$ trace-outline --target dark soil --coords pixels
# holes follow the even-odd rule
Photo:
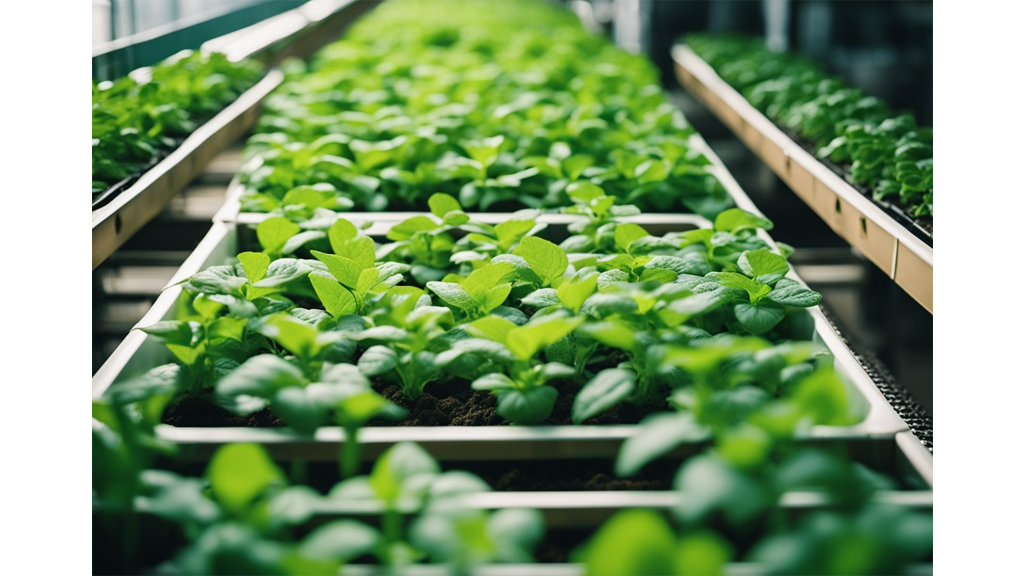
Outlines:
[[[505,463],[462,463],[457,467],[477,474],[495,490],[500,492],[513,491],[517,492],[542,491],[616,491],[671,490],[674,476],[679,466],[679,461],[659,460],[647,466],[632,478],[619,478],[614,474],[611,461],[595,461],[583,460],[576,461]]]
[[[372,385],[381,395],[409,411],[409,417],[400,421],[372,420],[368,426],[486,426],[508,424],[506,420],[495,413],[496,398],[491,392],[472,390],[466,382],[454,381],[428,384],[424,394],[414,400],[408,399],[397,385],[378,381]],[[668,409],[665,399],[642,405],[621,404],[602,414],[586,421],[582,424],[635,424],[651,413]],[[551,415],[543,424],[552,425],[571,425],[572,404],[582,385],[556,383],[559,394]]]
[[[281,419],[277,417],[267,408],[247,416],[236,416],[219,405],[202,398],[187,396],[172,403],[166,410],[162,420],[164,424],[182,427],[281,427],[286,425]]]
[[[374,381],[373,388],[389,400],[407,409],[410,414],[406,419],[399,421],[377,419],[369,421],[366,426],[493,426],[510,424],[506,420],[495,413],[496,398],[491,392],[472,390],[466,381],[448,381],[428,384],[426,391],[417,399],[411,400],[404,395],[399,386],[378,379]],[[208,399],[200,397],[185,397],[172,403],[164,413],[163,424],[183,427],[281,427],[287,425],[268,408],[247,416],[237,416]],[[585,421],[586,425],[635,424],[651,413],[669,409],[663,397],[657,401],[641,405],[621,404],[600,415]],[[548,425],[571,425],[572,404],[582,385],[555,383],[560,392],[551,415],[543,424]]]

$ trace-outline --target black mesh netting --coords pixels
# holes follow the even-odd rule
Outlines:
[[[933,449],[933,435],[932,416],[908,390],[898,383],[888,369],[874,353],[860,347],[848,340],[842,327],[834,316],[826,308],[820,307],[823,314],[881,392],[900,417],[904,420],[915,435],[932,453]]]

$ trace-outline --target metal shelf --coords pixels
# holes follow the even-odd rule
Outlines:
[[[933,251],[931,247],[803,148],[752,105],[688,47],[676,44],[672,52],[677,76],[684,87],[726,125],[776,174],[843,239],[861,252],[929,312],[933,312]]]
[[[92,266],[93,270],[164,209],[167,204],[198,175],[215,156],[241,138],[255,122],[262,100],[283,81],[283,74],[275,69],[223,110],[187,137],[178,148],[144,174],[129,188],[121,192],[108,203],[92,212]]]

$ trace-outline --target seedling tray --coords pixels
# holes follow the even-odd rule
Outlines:
[[[389,427],[365,427],[360,434],[364,458],[373,458],[389,446],[399,441],[416,441],[440,460],[515,460],[614,457],[621,443],[635,431],[635,425],[575,426]],[[860,424],[847,427],[815,427],[801,438],[811,442],[842,442],[876,455],[867,459],[883,464],[894,452],[894,435],[909,429],[888,404],[871,379],[817,308],[811,308],[819,340],[832,351],[837,370],[847,383],[851,398],[866,416]],[[182,446],[184,459],[204,460],[218,447],[226,443],[253,442],[264,444],[275,458],[281,460],[328,461],[336,459],[343,438],[338,427],[323,427],[312,437],[299,436],[284,428],[211,428],[159,426],[157,435]],[[208,234],[178,272],[150,311],[140,322],[142,326],[172,318],[181,289],[176,283],[207,267],[228,262],[245,246],[239,235],[243,228],[232,224],[215,223]],[[121,344],[93,378],[93,395],[98,398],[116,380],[130,377],[171,360],[163,344],[139,331],[133,331]],[[679,217],[675,230],[692,229],[700,224],[692,217]],[[389,223],[375,221],[370,230],[376,234],[385,233]],[[555,223],[542,232],[558,234]],[[688,447],[690,452],[703,442]]]
[[[928,311],[933,312],[933,252],[928,231],[921,229],[898,210],[874,202],[828,165],[822,162],[760,112],[724,80],[705,62],[685,45],[676,45],[672,52],[677,76],[685,88],[727,126],[742,141],[842,238],[860,251]]]
[[[193,132],[176,148],[106,204],[92,212],[92,264],[94,269],[148,222],[163,210],[167,203],[196,177],[213,157],[244,135],[256,121],[261,101],[283,80],[283,74],[276,68],[224,109]]]
[[[266,213],[242,212],[240,201],[245,191],[245,187],[236,176],[229,186],[227,201],[214,217],[215,221],[245,225],[255,225],[272,216]],[[704,218],[691,213],[645,213],[620,219],[640,225],[653,234],[661,234],[674,230],[673,225],[681,219],[688,221],[707,222]],[[706,169],[721,182],[730,196],[737,200],[735,192],[739,188],[735,181],[728,183],[731,178],[724,166],[707,144],[699,135],[692,135],[688,142],[691,148],[704,154],[712,163]],[[353,211],[342,214],[347,218],[380,223],[396,224],[410,217],[425,212],[391,211],[375,212]],[[508,220],[512,217],[512,212],[467,212],[473,221],[489,224],[496,224]],[[573,215],[559,214],[556,209],[542,209],[543,214],[542,221],[548,224],[566,224],[574,219]],[[744,206],[737,201],[739,207],[752,211],[753,204],[747,198]],[[259,163],[259,157],[248,160]],[[740,189],[740,194],[746,199],[745,195]]]

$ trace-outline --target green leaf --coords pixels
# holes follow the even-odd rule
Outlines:
[[[588,576],[646,576],[675,574],[674,560],[676,549],[675,534],[662,515],[651,510],[633,509],[620,512],[605,523],[585,546],[581,555]]]
[[[361,269],[373,267],[376,261],[375,244],[372,239],[366,236],[360,236],[346,242],[343,248],[343,252],[338,255],[347,257],[358,264]]]
[[[301,231],[300,227],[284,217],[273,217],[265,220],[257,225],[256,229],[258,241],[266,253],[279,254],[287,240]]]
[[[720,272],[708,276],[727,288],[745,291],[751,303],[755,303],[771,291],[770,286],[749,278],[741,274],[730,272]]]
[[[780,280],[769,294],[765,296],[766,299],[781,305],[805,308],[814,306],[820,303],[821,299],[821,294],[807,288],[795,281],[784,283]]]
[[[570,318],[553,316],[546,316],[530,322],[525,325],[509,331],[506,338],[506,344],[509,350],[517,357],[522,360],[527,360],[531,358],[544,347],[566,336],[585,320],[581,317]]]
[[[714,227],[716,231],[728,232],[734,234],[742,230],[763,228],[765,230],[772,230],[772,222],[764,218],[738,208],[732,208],[722,212],[715,218]]]
[[[216,387],[216,396],[234,403],[227,405],[235,412],[243,415],[260,410],[276,394],[277,390],[292,386],[302,386],[306,381],[301,370],[287,361],[271,354],[265,354],[252,357],[217,382]],[[252,401],[253,397],[264,401]]]
[[[440,193],[435,193],[430,196],[428,200],[428,204],[431,211],[435,216],[444,219],[446,215],[450,212],[462,211],[462,208],[456,199],[448,194]]]
[[[696,522],[719,510],[723,511],[728,522],[732,525],[743,525],[749,522],[768,506],[770,506],[775,495],[772,488],[732,468],[719,459],[709,455],[699,455],[688,460],[678,472],[675,482],[675,489],[687,496],[677,508],[676,512],[680,519],[688,523]]]
[[[326,424],[328,415],[328,407],[321,404],[307,393],[307,388],[294,386],[281,389],[275,395],[271,403],[275,414],[296,431],[305,435],[312,435],[322,425]]]
[[[574,279],[562,283],[557,290],[557,296],[563,306],[577,313],[578,313],[583,304],[594,292],[597,286],[599,279],[599,274],[593,274],[583,279]]]
[[[138,329],[165,342],[182,346],[191,346],[194,333],[192,325],[188,322],[184,321],[162,321]]]
[[[250,284],[255,284],[265,277],[271,261],[270,257],[265,254],[257,252],[244,252],[237,256],[243,267],[244,272]]]
[[[472,296],[459,284],[451,282],[432,281],[426,284],[426,288],[435,294],[445,302],[450,305],[463,310],[468,311],[474,310],[477,306],[476,302]]]
[[[510,331],[517,328],[517,325],[510,321],[500,317],[491,315],[481,318],[463,326],[468,333],[474,336],[487,339],[504,344]]]
[[[309,277],[312,285],[319,299],[329,313],[336,318],[355,313],[357,309],[357,302],[351,292],[336,281],[316,274],[310,274]]]
[[[357,286],[360,273],[365,268],[361,264],[347,257],[338,255],[324,253],[315,250],[311,252],[313,256],[326,265],[330,273],[340,282],[347,287],[353,289]]]
[[[377,530],[354,520],[336,520],[318,527],[305,537],[299,546],[299,552],[302,556],[322,560],[331,560],[346,563],[356,558],[372,553],[377,547],[381,540],[381,535]]]
[[[604,190],[600,187],[588,181],[574,182],[566,187],[566,191],[572,199],[584,204],[587,204],[596,199],[605,196]]]
[[[564,273],[568,266],[568,259],[564,251],[556,245],[543,239],[532,236],[528,236],[522,239],[517,251],[527,262],[532,270],[539,275],[546,285],[550,285]]]
[[[538,386],[525,389],[499,390],[497,404],[495,411],[498,415],[516,424],[535,424],[543,421],[550,415],[558,395],[557,389],[549,386]]]
[[[284,476],[260,445],[253,444],[230,444],[222,447],[214,454],[207,469],[206,474],[210,481],[210,488],[216,500],[231,513],[240,514],[255,500],[266,493],[271,486],[284,482]]]
[[[785,315],[785,309],[777,305],[770,303],[751,304],[746,302],[737,302],[734,306],[734,312],[737,319],[744,328],[754,335],[763,334],[778,324]]]
[[[520,301],[522,304],[536,308],[544,308],[550,306],[558,306],[562,303],[556,290],[551,288],[540,288],[523,297]],[[562,286],[570,285],[570,282],[564,282]]]
[[[331,226],[328,230],[327,234],[332,250],[336,254],[340,254],[344,249],[347,242],[357,237],[358,233],[356,226],[347,220],[339,217]]]
[[[369,484],[377,498],[391,505],[404,495],[408,495],[411,482],[418,477],[437,476],[440,472],[440,468],[437,462],[426,452],[416,444],[408,442],[400,442],[391,447],[378,458],[370,475]]]
[[[589,297],[580,308],[581,313],[599,318],[603,318],[615,315],[628,315],[638,312],[638,303],[632,298],[614,294],[605,294],[597,293]]]
[[[615,462],[616,476],[627,477],[634,475],[650,462],[666,454],[679,444],[689,441],[694,442],[706,440],[709,434],[708,430],[697,424],[691,411],[668,414],[653,414],[644,418],[635,431],[622,445]]]
[[[576,396],[572,410],[572,419],[574,424],[580,424],[584,421],[608,410],[632,395],[636,387],[636,374],[630,370],[616,369],[604,369],[585,385]]]
[[[489,373],[478,378],[472,382],[471,387],[475,390],[489,391],[498,390],[512,390],[516,389],[516,383],[504,374],[498,373]]]
[[[676,570],[674,574],[678,576],[722,576],[726,574],[726,566],[732,558],[732,549],[728,542],[717,534],[709,531],[691,531],[683,535],[676,552]]]
[[[394,350],[382,345],[376,345],[370,347],[363,353],[358,362],[358,368],[365,376],[376,376],[387,372],[393,369],[397,366],[399,361],[398,356]]]
[[[626,222],[618,224],[615,229],[614,238],[616,246],[625,252],[629,252],[629,246],[638,239],[649,235],[647,231],[638,225]]]
[[[747,275],[764,284],[772,284],[784,277],[789,271],[789,266],[785,258],[766,249],[744,251],[741,255],[737,263],[740,269]]]
[[[536,224],[534,220],[510,220],[497,224],[494,229],[500,244],[503,248],[508,248],[521,239],[526,234],[532,230]]]
[[[407,240],[411,238],[419,232],[430,232],[441,227],[430,218],[426,216],[418,215],[420,216],[414,216],[392,227],[387,234],[387,238],[393,241],[398,241]]]

